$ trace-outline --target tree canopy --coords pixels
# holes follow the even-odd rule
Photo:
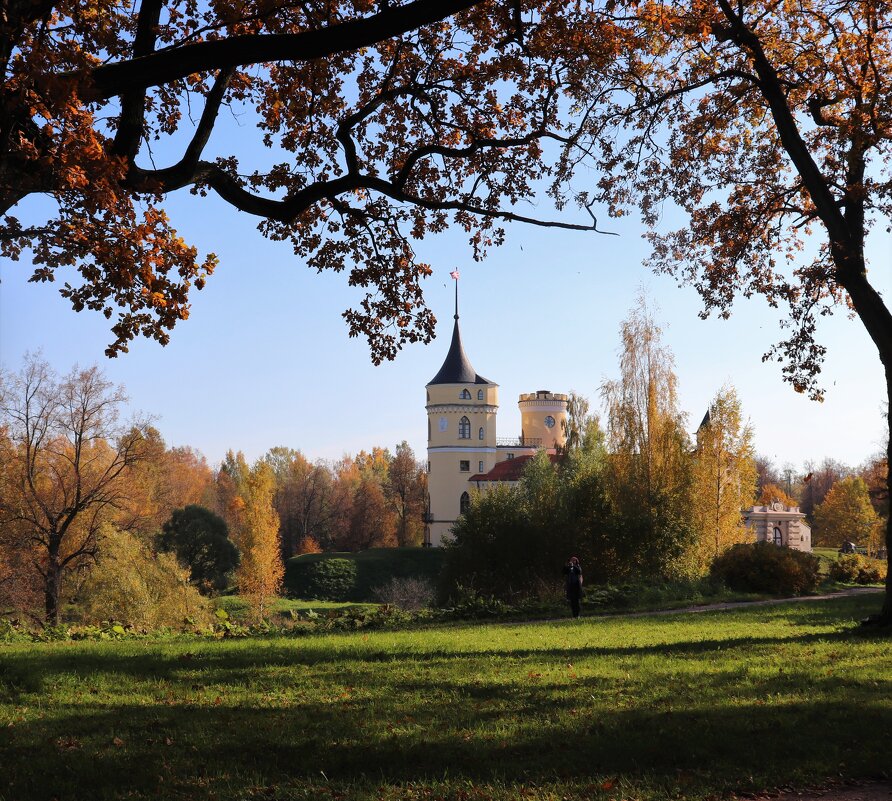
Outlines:
[[[60,289],[76,310],[91,308],[115,318],[108,355],[117,355],[139,333],[166,343],[171,328],[188,314],[190,289],[202,287],[217,263],[214,254],[201,255],[181,238],[161,206],[164,195],[181,190],[215,194],[236,209],[257,216],[264,236],[287,242],[312,269],[348,270],[350,284],[369,290],[359,306],[344,313],[352,335],[367,335],[374,360],[392,357],[404,342],[431,339],[435,318],[424,305],[421,284],[431,268],[417,258],[411,242],[453,223],[467,231],[476,256],[501,238],[498,220],[544,221],[521,215],[516,204],[535,195],[537,181],[550,173],[541,158],[544,139],[561,139],[559,116],[565,69],[555,67],[547,42],[561,31],[550,27],[532,37],[520,4],[463,0],[417,0],[379,5],[365,0],[299,4],[262,0],[202,4],[191,0],[143,0],[136,11],[126,0],[93,3],[11,0],[6,8],[0,59],[3,70],[0,126],[0,254],[16,257],[30,247],[36,281],[53,281],[60,268],[75,268],[80,275]],[[238,112],[257,129],[245,153],[228,151],[212,135],[222,110]],[[33,192],[48,195],[55,201],[55,214],[41,224],[25,225],[7,212]],[[536,2],[537,11],[560,21],[561,2]],[[596,226],[555,220],[546,224],[588,229]],[[260,143],[267,149],[268,160],[253,164]]]
[[[137,11],[122,0],[92,3],[7,0],[0,49],[3,78],[0,114],[0,255],[16,257],[30,247],[37,281],[52,281],[60,268],[74,267],[80,276],[60,289],[76,309],[92,308],[114,318],[112,356],[140,333],[165,342],[174,324],[188,315],[189,290],[201,287],[217,263],[213,254],[200,255],[180,237],[161,207],[163,196],[179,190],[213,194],[259,219],[262,234],[288,243],[312,269],[349,270],[349,283],[366,289],[365,299],[344,314],[351,334],[368,336],[374,360],[389,358],[406,342],[430,339],[434,321],[421,292],[430,267],[416,257],[412,242],[451,225],[466,230],[476,258],[502,239],[501,224],[513,220],[597,231],[593,208],[615,215],[639,212],[654,244],[651,265],[695,286],[704,300],[703,314],[729,315],[735,295],[761,295],[784,310],[785,337],[772,352],[795,389],[820,398],[819,372],[825,349],[816,336],[818,319],[842,304],[856,313],[877,348],[892,393],[892,314],[869,277],[864,244],[870,229],[892,213],[892,18],[892,6],[879,0],[806,0],[791,5],[762,0],[700,0],[684,4],[636,0],[595,0],[570,4],[554,0],[414,0],[376,4],[366,0],[297,5],[271,0],[224,0],[207,6],[192,0],[144,0]],[[226,106],[247,114],[270,158],[261,165],[216,147],[214,124]],[[44,222],[25,226],[8,212],[33,192],[51,196],[57,211]],[[558,212],[570,204],[588,212],[581,222],[524,215],[519,205],[547,193]],[[657,230],[665,207],[681,209],[687,224],[672,233]],[[892,620],[892,593],[887,593],[886,618]],[[571,184],[574,174],[589,182],[582,189]]]

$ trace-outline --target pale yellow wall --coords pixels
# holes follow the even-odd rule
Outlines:
[[[521,394],[518,405],[521,412],[522,426],[522,434],[525,440],[534,439],[541,440],[541,446],[550,449],[563,446],[566,441],[566,430],[568,395],[546,392]],[[545,424],[548,417],[554,419],[554,425],[550,428]]]
[[[467,479],[479,472],[488,472],[496,462],[496,417],[498,406],[498,386],[494,384],[437,384],[427,386],[427,406],[429,430],[428,445],[428,476],[429,512],[432,519],[429,525],[431,546],[439,546],[460,514],[460,499],[463,492],[470,492],[472,487]],[[470,420],[470,439],[459,439],[459,426],[462,416]],[[470,462],[467,473],[461,470],[461,460]],[[470,399],[462,399],[461,394],[465,389],[471,394]],[[478,437],[481,426],[484,431],[484,439]],[[482,389],[482,399],[477,396]],[[482,460],[483,470],[479,469]]]

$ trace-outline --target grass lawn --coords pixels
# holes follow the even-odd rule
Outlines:
[[[7,801],[94,799],[451,799],[455,801],[537,799],[702,799],[787,785],[804,786],[835,777],[870,777],[888,769],[892,732],[892,637],[852,630],[852,622],[877,608],[877,596],[699,614],[527,624],[443,625],[422,630],[215,641],[204,640],[73,642],[0,646],[0,799]]]

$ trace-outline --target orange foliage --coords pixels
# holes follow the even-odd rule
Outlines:
[[[782,489],[775,484],[768,483],[763,486],[760,494],[756,502],[757,505],[768,506],[776,502],[783,503],[785,506],[792,507],[798,506],[798,502],[785,493]]]

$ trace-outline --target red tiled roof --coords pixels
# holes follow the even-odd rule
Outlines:
[[[499,462],[487,473],[476,474],[468,480],[474,482],[514,482],[519,481],[526,465],[534,457],[530,453]],[[549,458],[554,465],[560,458],[556,453],[548,453]]]

